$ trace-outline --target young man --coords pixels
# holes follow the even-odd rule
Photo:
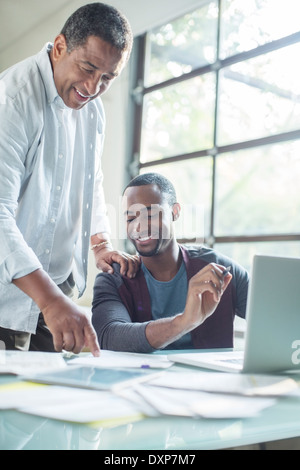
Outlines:
[[[99,350],[96,335],[88,317],[68,298],[74,286],[73,275],[80,295],[84,291],[86,284],[88,251],[90,239],[98,267],[105,271],[112,270],[112,262],[120,263],[122,273],[132,276],[136,269],[136,262],[132,257],[113,251],[109,243],[108,226],[102,185],[101,158],[105,128],[105,115],[100,97],[122,71],[129,58],[132,47],[132,33],[126,18],[113,7],[100,3],[93,3],[84,6],[71,15],[53,44],[47,44],[41,52],[8,69],[0,75],[0,320],[0,349],[31,349],[49,351],[65,349],[77,353],[86,345],[98,356]]]
[[[92,321],[102,348],[106,349],[148,353],[158,349],[223,348],[233,348],[233,323],[235,314],[244,318],[245,314],[248,288],[248,274],[243,268],[224,256],[204,246],[180,246],[175,238],[174,223],[180,216],[180,206],[177,201],[174,188],[170,182],[161,175],[152,173],[136,177],[127,187],[123,195],[124,211],[127,222],[127,234],[141,258],[141,268],[135,279],[129,279],[116,272],[112,275],[104,273],[98,275],[95,282]]]

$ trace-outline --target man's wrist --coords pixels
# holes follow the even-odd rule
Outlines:
[[[103,248],[107,246],[108,245],[112,246],[111,245],[110,243],[107,239],[106,241],[103,241],[99,243],[92,245],[90,249],[93,250],[98,249],[96,248],[101,248],[101,247]]]
[[[108,249],[113,252],[113,247],[108,233],[98,233],[91,236],[91,250],[95,252],[95,251],[98,252],[104,249]]]

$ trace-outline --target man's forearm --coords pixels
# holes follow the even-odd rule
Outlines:
[[[165,318],[149,322],[146,328],[146,337],[150,345],[155,349],[163,349],[172,343],[191,331],[194,327],[193,325],[189,328],[184,320],[183,314],[179,314],[173,317]]]
[[[54,283],[46,272],[41,269],[39,269],[23,277],[13,280],[12,282],[27,295],[32,298],[42,312],[51,302],[63,295],[58,286]]]
[[[88,347],[94,356],[98,356],[100,352],[95,332],[87,316],[79,309],[77,305],[61,292],[61,291],[51,279],[45,271],[38,269],[30,274],[14,280],[13,283],[35,301],[43,315],[47,326],[52,334],[55,350],[59,352],[63,349],[77,353],[81,352],[84,346]]]

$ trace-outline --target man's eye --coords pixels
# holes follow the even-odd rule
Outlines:
[[[91,74],[95,71],[91,69],[90,69],[82,68],[83,71],[88,74]]]

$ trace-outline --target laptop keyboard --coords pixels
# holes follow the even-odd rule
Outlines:
[[[221,359],[220,362],[227,363],[235,364],[239,365],[243,365],[243,360],[242,358],[230,359],[226,358],[228,359]]]

